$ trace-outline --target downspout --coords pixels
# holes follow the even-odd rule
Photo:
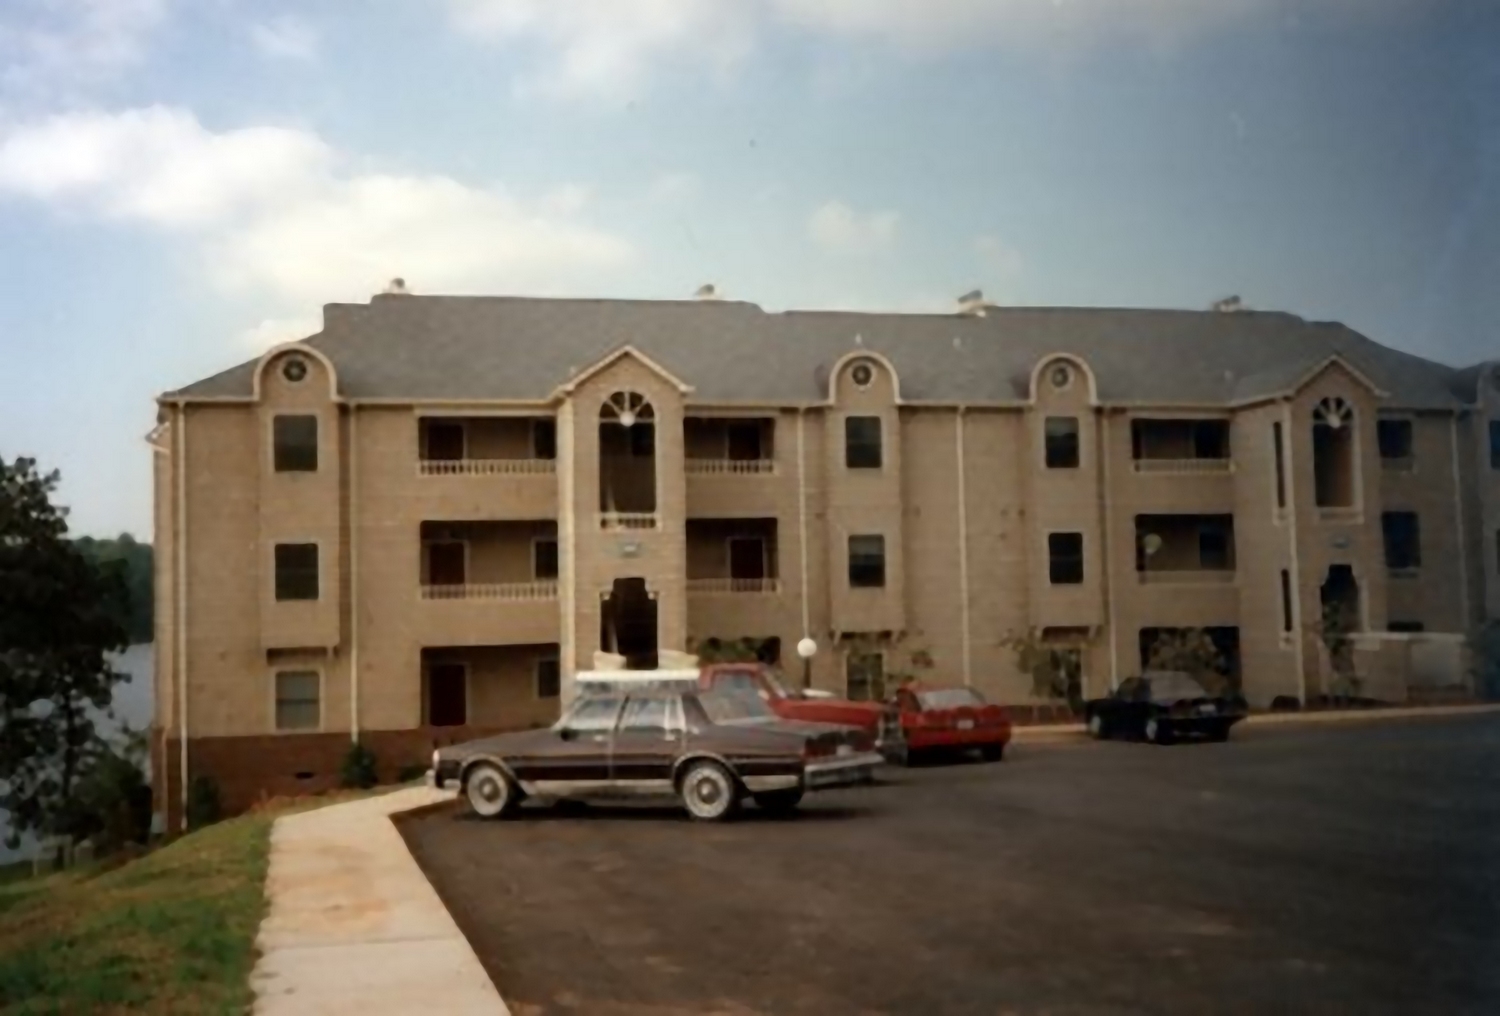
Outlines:
[[[967,687],[972,685],[971,660],[970,612],[970,593],[968,559],[969,554],[966,497],[965,407],[957,407],[955,431],[958,514],[958,533],[961,637],[961,655],[963,683]]]
[[[1108,410],[1101,413],[1101,447],[1104,524],[1102,528],[1104,543],[1102,558],[1104,573],[1104,591],[1106,598],[1106,621],[1109,630],[1110,686],[1112,691],[1118,687],[1118,635],[1115,592],[1113,587],[1114,563],[1112,559],[1114,515],[1113,511],[1110,463],[1112,457]]]
[[[1456,412],[1450,417],[1451,453],[1451,463],[1454,492],[1455,529],[1458,547],[1460,608],[1461,612],[1461,631],[1467,633],[1472,622],[1469,603],[1467,550],[1465,534],[1462,494],[1458,416]]]
[[[801,626],[803,639],[810,637],[810,609],[808,585],[808,546],[805,467],[805,406],[797,410],[797,484],[799,531],[799,550]]]
[[[1295,465],[1292,453],[1294,447],[1291,404],[1289,399],[1283,402],[1283,416],[1281,456],[1286,494],[1286,514],[1288,526],[1291,575],[1291,591],[1295,660],[1298,682],[1299,701],[1305,706],[1307,699],[1307,690],[1305,666],[1305,633],[1303,627],[1301,600],[1301,574],[1297,533],[1297,505],[1295,489]]]
[[[187,831],[188,790],[190,781],[188,767],[188,734],[187,585],[187,571],[186,422],[186,403],[178,402],[175,432],[175,473],[177,502],[175,514],[176,618],[178,689],[180,801],[181,805],[180,830]]]
[[[348,495],[350,566],[350,723],[351,743],[358,744],[360,731],[359,716],[359,630],[358,505],[358,468],[357,405],[351,403],[349,410],[349,491]]]

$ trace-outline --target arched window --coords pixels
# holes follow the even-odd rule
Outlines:
[[[1312,433],[1314,468],[1315,504],[1321,507],[1350,507],[1356,503],[1355,462],[1355,417],[1353,408],[1344,398],[1328,397],[1320,401],[1314,408]]]
[[[629,391],[613,393],[601,406],[599,429],[599,470],[600,510],[608,515],[653,513],[656,509],[655,414],[651,403],[641,394]]]

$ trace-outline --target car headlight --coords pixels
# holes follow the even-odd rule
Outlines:
[[[432,768],[435,773],[439,766],[440,760],[440,750],[434,748],[431,759]]]

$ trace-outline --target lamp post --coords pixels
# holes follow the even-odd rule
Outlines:
[[[803,690],[811,689],[811,662],[818,649],[817,643],[810,637],[804,637],[796,644],[796,652],[803,662]]]

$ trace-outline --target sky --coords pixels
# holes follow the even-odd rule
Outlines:
[[[290,0],[0,0],[0,457],[29,456],[60,472],[75,534],[150,536],[150,431],[157,395],[318,330],[323,303],[365,300],[400,275],[414,292],[684,299],[704,283],[764,307],[946,312],[971,288],[1000,304],[1201,308],[1234,294],[1250,307],[1344,322],[1383,343],[1458,366],[1500,356],[1500,5],[1490,0]]]

